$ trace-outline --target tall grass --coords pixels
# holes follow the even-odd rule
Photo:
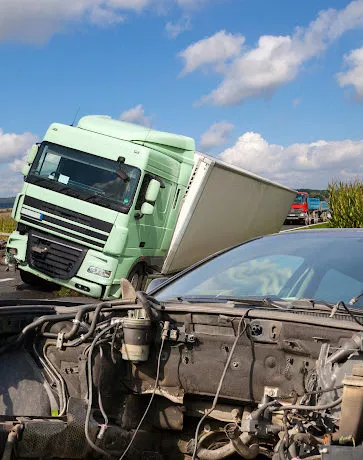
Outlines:
[[[1,214],[0,212],[0,233],[4,232],[5,233],[10,233],[14,230],[16,226],[16,222],[11,218],[9,214]],[[0,239],[4,239],[4,237],[0,235]]]
[[[363,182],[358,179],[355,179],[349,182],[334,181],[328,185],[328,188],[330,200],[330,208],[332,212],[332,216],[329,222],[329,227],[348,228],[356,228],[363,227]]]

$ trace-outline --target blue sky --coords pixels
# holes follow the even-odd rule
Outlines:
[[[12,195],[20,186],[22,178],[19,169],[26,150],[36,138],[40,140],[51,121],[71,123],[79,107],[79,115],[102,114],[150,125],[157,129],[185,134],[195,138],[200,149],[272,179],[294,187],[325,187],[332,178],[350,179],[363,174],[363,132],[362,128],[363,100],[363,0],[349,1],[308,0],[304,2],[257,0],[76,0],[0,0],[0,196]]]

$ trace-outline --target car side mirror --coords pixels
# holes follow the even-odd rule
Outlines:
[[[155,202],[158,196],[160,189],[161,185],[160,182],[154,179],[151,179],[148,185],[145,195],[145,200],[148,202]]]
[[[152,215],[154,211],[154,206],[151,204],[147,202],[144,202],[141,207],[141,215]]]
[[[34,144],[29,150],[27,156],[27,162],[30,166],[32,164],[35,158],[38,151],[39,146],[36,144]]]

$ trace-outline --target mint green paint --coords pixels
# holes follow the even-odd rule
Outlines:
[[[87,131],[105,135],[109,137],[135,142],[147,142],[167,147],[170,152],[174,149],[195,152],[195,143],[192,138],[184,136],[155,130],[142,126],[124,122],[110,118],[111,117],[94,115],[92,116],[86,116],[80,119],[78,123],[78,127]]]
[[[109,233],[96,231],[108,236],[103,250],[91,243],[102,240],[87,235],[88,242],[81,241],[78,236],[83,236],[82,229],[94,230],[86,225],[49,213],[42,213],[69,224],[76,224],[81,230],[64,229],[70,236],[62,234],[62,224],[47,223],[51,230],[46,230],[34,220],[32,227],[67,241],[72,241],[87,248],[87,254],[76,275],[71,279],[65,281],[51,278],[30,268],[26,260],[27,234],[21,235],[16,231],[9,237],[8,248],[15,248],[19,251],[16,260],[21,269],[28,271],[48,281],[52,281],[80,292],[75,286],[78,283],[89,288],[91,296],[107,298],[120,297],[120,278],[127,277],[133,266],[145,257],[166,257],[175,227],[180,207],[190,176],[194,162],[195,143],[193,139],[183,136],[162,132],[100,116],[89,116],[81,119],[76,127],[53,123],[47,131],[43,140],[115,161],[121,156],[125,158],[125,163],[139,168],[141,176],[131,208],[128,214],[123,213],[110,209],[25,182],[14,204],[13,217],[17,222],[22,222],[20,212],[22,208],[37,212],[36,208],[23,205],[25,196],[33,197],[63,208],[97,218],[113,225]],[[136,205],[144,178],[148,174],[160,177],[166,187],[159,190],[152,215],[146,215],[139,219],[135,217],[140,211]],[[90,265],[111,271],[111,276],[107,279],[88,272]],[[144,247],[140,247],[140,243],[144,243]]]

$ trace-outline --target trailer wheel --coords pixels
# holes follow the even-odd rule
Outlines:
[[[20,270],[20,277],[23,283],[43,290],[48,291],[56,291],[61,289],[61,286],[55,283],[50,282],[39,277],[29,272],[22,270]]]
[[[147,278],[147,274],[146,274],[144,266],[140,264],[138,265],[132,269],[127,278],[130,282],[136,291],[144,290],[146,284]]]

